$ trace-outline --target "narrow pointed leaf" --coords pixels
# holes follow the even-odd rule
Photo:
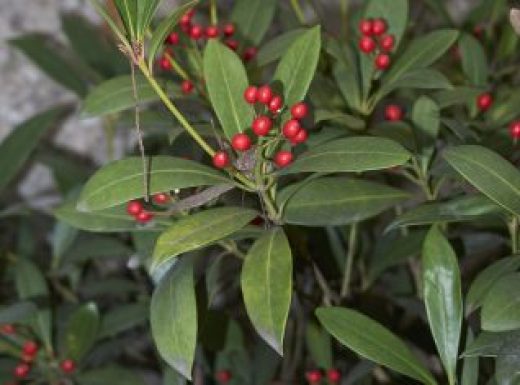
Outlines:
[[[237,0],[234,7],[231,15],[231,19],[236,26],[241,38],[245,40],[249,45],[257,46],[262,40],[271,25],[277,7],[279,2],[276,0]]]
[[[299,37],[306,31],[306,29],[300,28],[298,29],[291,30],[275,37],[269,41],[260,48],[256,57],[256,64],[261,67],[271,63],[281,58],[286,51],[296,40]]]
[[[488,331],[496,332],[509,331],[516,329],[520,329],[520,273],[514,273],[506,276],[497,281],[491,288],[484,300],[482,306],[481,315],[482,329]]]
[[[78,362],[88,353],[95,343],[100,324],[100,315],[97,307],[95,303],[87,303],[76,310],[70,317],[67,324],[65,332],[65,347],[66,357]]]
[[[459,46],[463,69],[465,74],[471,85],[478,86],[486,86],[489,74],[487,59],[483,46],[481,44],[476,38],[469,34],[466,33],[462,35],[459,41]]]

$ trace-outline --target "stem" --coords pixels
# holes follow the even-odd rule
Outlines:
[[[169,61],[172,66],[173,70],[183,79],[185,80],[189,80],[189,76],[188,75],[186,72],[180,65],[169,53],[165,53],[165,56]]]
[[[347,36],[348,34],[349,19],[348,15],[349,7],[349,0],[340,0],[340,6],[342,22],[342,36]]]
[[[427,175],[424,174],[416,158],[412,156],[412,161],[414,170],[417,176],[417,183],[422,189],[428,201],[433,201],[436,199],[436,195],[432,190],[429,183]]]
[[[301,24],[306,24],[305,16],[304,15],[303,11],[299,2],[299,0],[291,0],[291,5],[296,16],[298,20]]]
[[[349,247],[345,267],[342,287],[341,292],[341,298],[345,298],[349,296],[349,290],[351,279],[353,263],[356,251],[357,236],[358,230],[358,223],[353,223],[350,228],[348,246]]]
[[[512,254],[516,254],[520,251],[519,248],[518,239],[519,223],[519,219],[517,216],[513,216],[509,225],[509,229],[511,238],[511,246]]]
[[[333,300],[337,300],[337,297],[331,289],[328,284],[327,281],[315,263],[313,263],[313,270],[316,277],[316,279],[323,293],[323,301],[326,306],[332,306],[332,304]]]
[[[210,16],[211,24],[216,26],[218,24],[218,20],[217,7],[216,0],[211,0],[210,3]]]

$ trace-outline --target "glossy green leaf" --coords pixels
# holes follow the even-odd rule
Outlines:
[[[279,202],[286,202],[283,219],[287,223],[306,226],[336,226],[345,225],[361,221],[375,216],[398,204],[409,197],[407,192],[377,183],[343,177],[325,177],[289,186],[280,193]]]
[[[137,2],[137,23],[136,21],[137,36],[144,37],[147,31],[156,12],[161,0],[141,0]]]
[[[241,38],[250,45],[257,46],[262,40],[271,25],[278,4],[278,0],[237,0],[234,7],[231,15],[231,19],[236,26]]]
[[[129,157],[109,164],[98,171],[92,176],[83,189],[78,202],[78,210],[83,211],[91,211],[100,210],[126,203],[131,200],[144,197],[143,174],[143,168],[142,159],[138,157]],[[184,159],[167,156],[158,156],[147,159],[148,167],[147,176],[149,193],[152,194],[190,187],[206,186],[230,183],[224,175],[213,169],[196,162]]]
[[[35,149],[43,135],[57,123],[59,119],[63,117],[67,110],[65,107],[57,107],[39,114],[22,123],[13,129],[13,130],[0,144],[0,168],[2,171],[0,174],[0,191],[6,187],[9,182],[13,179],[28,159],[33,150]]]
[[[152,335],[161,356],[167,363],[186,378],[191,380],[191,371],[194,358],[197,339],[197,311],[194,282],[193,258],[181,258],[167,274],[153,293],[151,305],[151,325]]]
[[[317,66],[321,48],[321,36],[320,27],[316,26],[302,34],[287,50],[281,59],[278,65],[273,78],[273,82],[280,82],[283,88],[283,94],[285,103],[290,106],[304,99],[315,73]]]
[[[442,362],[446,371],[450,384],[456,384],[456,373],[463,314],[463,309],[460,272],[457,257],[448,241],[436,226],[433,226],[425,239],[422,258],[423,266],[423,295],[430,327]]]
[[[421,156],[423,162],[428,162],[433,153],[435,142],[440,130],[440,108],[433,99],[426,96],[420,96],[413,105],[412,114],[412,121],[416,130],[416,134],[422,151]]]
[[[436,93],[432,96],[439,106],[442,109],[451,107],[455,105],[474,105],[478,95],[482,92],[479,88],[465,87],[456,87],[450,90],[443,90]]]
[[[495,102],[491,108],[486,114],[486,120],[496,126],[505,126],[509,124],[512,120],[518,118],[518,105],[520,102],[520,90],[515,88],[498,95],[499,97]]]
[[[308,351],[313,360],[319,368],[333,368],[333,355],[332,342],[330,336],[320,325],[313,321],[308,323],[306,329],[305,338]]]
[[[162,234],[157,241],[153,256],[154,256],[152,270],[162,264],[183,253],[201,248],[207,246],[232,234],[246,226],[252,220],[259,214],[255,210],[235,207],[224,207],[211,209],[187,216],[177,221]]]
[[[286,51],[306,30],[301,28],[298,29],[290,30],[275,37],[262,46],[259,50],[256,57],[256,64],[261,67],[272,63],[281,58]],[[246,3],[246,1],[242,1],[242,3]]]
[[[466,305],[467,313],[470,313],[480,307],[485,297],[493,286],[502,278],[507,275],[520,269],[520,256],[511,256],[499,260],[486,268],[475,278],[470,287],[466,297]]]
[[[282,228],[276,228],[269,231],[255,242],[249,251],[244,262],[241,275],[241,286],[247,313],[253,325],[258,333],[279,355],[283,355],[283,344],[285,329],[292,297],[292,256],[290,246]]]
[[[473,145],[464,145],[446,150],[444,156],[450,165],[456,170],[470,183],[481,192],[495,202],[515,215],[520,215],[520,172],[510,163],[493,151],[481,146]]]
[[[499,279],[491,288],[485,297],[482,304],[481,317],[482,329],[488,331],[499,332],[504,331],[508,331],[520,328],[520,273],[513,273]]]
[[[34,303],[26,301],[21,301],[8,306],[4,306],[0,307],[0,324],[9,324],[26,321],[36,313],[37,309],[36,305]]]
[[[255,115],[254,110],[243,98],[243,94],[245,90],[249,85],[247,74],[241,60],[233,51],[221,43],[213,39],[209,41],[204,52],[204,72],[208,93],[215,112],[227,137],[230,138],[237,133],[245,131],[250,127]]]
[[[137,303],[133,304],[126,304],[115,308],[105,315],[103,316],[98,336],[97,338],[114,337],[118,334],[129,330],[141,325],[145,324],[148,319],[148,309],[149,305],[145,303]]]
[[[127,34],[130,38],[130,42],[139,41],[140,37],[137,33],[137,1],[131,0],[114,0],[114,4],[124,25]],[[141,0],[144,1],[149,1],[147,0]]]
[[[146,385],[143,378],[138,372],[118,366],[105,366],[100,368],[89,370],[75,375],[75,381],[77,381],[79,385],[96,385],[119,384],[117,383],[128,385]]]
[[[515,337],[520,334],[519,332],[500,332],[496,333],[483,331],[470,344],[469,343],[461,356],[464,357],[497,357],[504,343],[513,337]]]
[[[100,316],[96,303],[88,303],[76,309],[71,315],[66,326],[64,338],[65,346],[65,356],[79,363],[84,356],[86,355],[93,346],[95,342],[99,328],[100,322]]]
[[[331,111],[320,109],[315,111],[314,115],[316,123],[327,121],[331,121],[339,125],[341,125],[353,130],[361,130],[365,128],[366,124],[363,120],[359,118],[341,111]]]
[[[298,157],[294,163],[282,171],[282,174],[287,174],[303,172],[360,172],[384,169],[405,164],[409,159],[411,154],[399,144],[391,140],[385,138],[371,137],[351,137],[332,141],[316,147]]]
[[[495,378],[498,385],[518,385],[520,381],[520,337],[516,336],[513,338],[509,338],[501,348],[495,362]]]
[[[461,385],[478,385],[479,369],[479,359],[474,357],[465,357],[463,361],[463,365],[461,379]],[[471,345],[474,340],[474,334],[469,327],[466,336],[466,348]]]
[[[459,48],[464,72],[471,85],[478,86],[486,86],[489,74],[489,71],[487,61],[486,54],[482,45],[476,38],[469,34],[465,33],[461,37],[459,41]]]
[[[361,356],[426,384],[433,385],[436,381],[424,366],[409,349],[404,342],[383,326],[362,314],[350,309],[329,307],[330,308],[319,308],[316,313],[321,324],[341,343]]]

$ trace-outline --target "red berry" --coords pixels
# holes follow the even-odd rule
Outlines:
[[[297,103],[291,107],[291,113],[292,117],[299,120],[305,118],[308,114],[308,107],[304,102],[301,102]]]
[[[376,48],[376,43],[373,38],[372,38],[368,36],[362,36],[359,41],[359,49],[363,52],[367,54],[373,52]]]
[[[35,357],[34,355],[29,355],[25,353],[23,353],[21,357],[22,362],[29,364],[30,364],[34,361]]]
[[[16,378],[20,378],[21,379],[26,378],[30,371],[30,367],[28,364],[24,363],[20,363],[14,368],[14,372],[13,373]]]
[[[233,23],[227,23],[223,28],[223,32],[226,37],[230,37],[230,36],[234,35],[235,31],[235,27]]]
[[[268,109],[274,114],[276,114],[280,111],[283,106],[283,99],[281,96],[277,95],[275,95],[271,100],[268,105]]]
[[[308,138],[308,132],[304,129],[300,129],[300,131],[292,138],[291,139],[291,143],[294,145],[300,144],[306,142]]]
[[[398,121],[402,120],[403,116],[403,112],[400,106],[396,105],[388,105],[385,110],[385,119],[389,121]]]
[[[258,91],[258,88],[254,86],[250,86],[245,90],[244,94],[244,98],[248,104],[253,104],[257,102]]]
[[[15,327],[11,324],[5,324],[3,325],[2,325],[0,330],[2,334],[11,335],[15,333],[16,332]]]
[[[359,26],[359,30],[361,34],[367,36],[371,36],[373,33],[373,21],[370,19],[364,19],[360,21]]]
[[[282,129],[282,134],[288,139],[292,139],[302,130],[299,121],[295,119],[291,119],[285,123]]]
[[[22,349],[24,353],[28,355],[33,356],[38,352],[39,348],[38,344],[36,342],[32,341],[28,341],[23,344],[23,348]]]
[[[237,151],[246,151],[250,149],[252,145],[251,140],[248,135],[242,133],[238,133],[233,136],[231,143],[232,147]]]
[[[293,159],[293,154],[289,151],[279,151],[275,156],[274,161],[277,166],[282,168],[285,167],[291,163]]]
[[[484,31],[484,27],[481,25],[476,25],[473,30],[473,35],[478,39],[482,38]]]
[[[169,34],[166,40],[166,42],[167,44],[176,45],[179,43],[179,36],[177,32],[173,32]]]
[[[395,37],[392,35],[385,35],[383,36],[382,36],[379,43],[380,45],[381,50],[385,52],[391,52],[393,49],[395,45]]]
[[[189,94],[193,91],[194,87],[193,82],[192,82],[189,80],[184,80],[181,85],[181,89],[184,94]]]
[[[492,105],[494,100],[493,101],[493,96],[489,93],[482,93],[484,94],[480,94],[477,98],[477,105],[480,111],[484,112],[488,110]]]
[[[327,371],[327,377],[330,383],[335,384],[339,383],[339,382],[341,378],[341,373],[338,369],[332,368]]]
[[[133,216],[137,216],[139,214],[143,211],[143,206],[140,202],[136,201],[132,201],[128,202],[126,210],[127,210],[127,213]]]
[[[232,50],[235,51],[237,50],[239,46],[239,42],[235,40],[231,39],[227,39],[225,42],[226,46]]]
[[[213,157],[213,164],[216,168],[221,169],[225,168],[230,164],[230,160],[229,156],[226,152],[222,151],[217,151]]]
[[[181,26],[186,26],[191,24],[191,21],[194,15],[194,9],[191,9],[191,10],[185,13],[181,18],[179,24],[180,22]]]
[[[376,58],[375,60],[375,64],[376,68],[383,71],[389,68],[391,63],[391,59],[389,55],[387,54],[379,54]]]
[[[70,359],[65,359],[60,363],[60,367],[63,372],[69,374],[69,373],[73,373],[76,369],[76,365],[74,361]]]
[[[266,136],[270,131],[272,127],[272,122],[270,118],[266,116],[262,115],[260,116],[259,116],[253,121],[252,125],[252,129],[254,133],[258,136]]]
[[[245,62],[248,62],[254,59],[256,56],[258,52],[258,49],[255,47],[249,47],[244,51],[243,58]]]
[[[203,27],[197,24],[193,25],[192,25],[190,29],[189,34],[192,39],[197,40],[202,38],[204,33]]]
[[[387,30],[387,24],[385,20],[380,18],[381,19],[375,19],[373,22],[372,27],[372,31],[374,35],[379,36],[383,35]]]
[[[214,38],[218,37],[219,33],[219,30],[217,26],[211,25],[207,27],[205,33],[207,38]]]
[[[512,122],[509,127],[511,136],[515,141],[519,139],[520,139],[520,120],[519,120]]]
[[[185,34],[189,35],[191,28],[191,21],[189,21],[189,22],[185,24],[181,24],[181,29]]]
[[[216,373],[216,378],[219,382],[224,384],[229,382],[231,380],[232,376],[231,372],[228,370],[221,370]]]
[[[170,200],[170,195],[169,195],[165,193],[157,193],[152,198],[155,203],[161,205],[168,203]]]
[[[269,85],[263,85],[265,86],[261,86],[258,90],[257,97],[258,102],[267,105],[270,103],[273,97],[273,93]]]
[[[151,213],[147,211],[143,210],[143,211],[136,215],[136,221],[142,224],[145,224],[149,222],[153,219],[154,215]]]
[[[166,71],[171,70],[172,67],[171,64],[170,60],[165,56],[162,56],[159,60],[159,64],[161,68],[161,69]]]
[[[307,381],[311,384],[318,384],[322,379],[322,375],[320,371],[318,370],[311,370],[306,373],[306,377]]]

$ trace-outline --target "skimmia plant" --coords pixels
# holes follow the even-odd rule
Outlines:
[[[10,41],[52,78],[78,96],[80,106],[59,105],[22,123],[0,144],[1,236],[0,379],[5,384],[183,384],[187,382],[260,385],[277,383],[340,384],[518,384],[520,380],[520,143],[518,40],[520,5],[503,1],[476,1],[470,13],[457,22],[442,1],[375,0],[330,2],[290,0],[187,1],[159,16],[160,0],[90,0],[105,24],[102,31],[77,15],[63,14],[63,27],[69,47],[41,34],[25,35]],[[136,140],[128,155],[96,169],[46,139],[50,130],[79,108],[81,118],[97,118],[105,129],[108,157],[113,159],[115,135]],[[30,158],[50,168],[61,204],[41,211],[18,199],[14,181]]]

